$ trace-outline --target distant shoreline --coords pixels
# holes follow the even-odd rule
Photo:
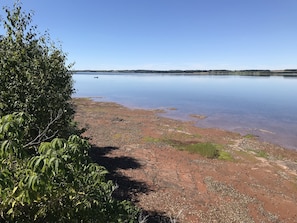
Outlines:
[[[228,75],[249,76],[268,76],[266,77],[273,76],[293,77],[297,77],[297,69],[274,70],[255,70],[251,69],[253,70],[72,70],[73,73],[106,73],[138,73],[136,74],[143,73],[162,74],[183,75]]]

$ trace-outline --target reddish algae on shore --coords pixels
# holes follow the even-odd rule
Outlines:
[[[88,127],[84,135],[89,138],[93,147],[90,153],[93,160],[108,169],[110,173],[108,177],[118,184],[119,188],[115,192],[116,197],[130,200],[143,210],[143,214],[148,216],[147,222],[179,222],[183,223],[200,222],[297,222],[297,152],[259,141],[253,137],[245,137],[238,134],[217,129],[204,129],[198,128],[191,122],[183,122],[158,116],[158,110],[148,110],[130,109],[114,103],[96,102],[89,99],[73,99],[76,106],[76,114],[75,119],[81,127]],[[220,152],[220,157],[213,159],[206,158],[196,153],[192,153],[182,150],[195,143],[211,143],[216,146]]]

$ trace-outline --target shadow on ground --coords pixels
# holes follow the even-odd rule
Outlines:
[[[116,157],[111,157],[105,156],[111,152],[120,148],[114,147],[92,147],[90,151],[90,156],[93,161],[100,165],[105,167],[109,173],[106,177],[109,180],[111,180],[119,186],[114,193],[114,198],[122,200],[129,200],[133,202],[133,203],[137,203],[137,194],[142,193],[148,193],[152,191],[145,182],[137,181],[130,178],[118,172],[118,170],[123,169],[136,169],[141,168],[141,164],[135,159],[131,157],[126,156]],[[148,211],[143,209],[143,215],[148,216],[146,223],[169,223],[173,221],[163,213]]]

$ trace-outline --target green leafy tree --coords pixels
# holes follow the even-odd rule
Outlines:
[[[38,144],[43,140],[49,140],[55,137],[67,137],[73,132],[72,123],[74,112],[74,108],[70,101],[73,90],[72,75],[70,71],[71,65],[66,65],[66,55],[57,47],[51,42],[48,34],[39,35],[36,26],[31,25],[32,19],[32,13],[28,13],[22,12],[21,4],[18,0],[14,5],[14,9],[4,8],[7,17],[2,20],[2,24],[6,33],[0,35],[0,116],[6,115],[15,112],[25,112],[31,116],[30,123],[30,128],[27,139],[29,141],[36,140],[31,145]]]
[[[31,26],[32,15],[22,12],[20,3],[18,0],[12,10],[5,7],[6,17],[3,21],[3,25],[6,31],[4,35],[0,34],[0,222],[96,222],[100,223],[117,222],[135,223],[139,211],[127,201],[116,201],[112,196],[115,187],[113,183],[105,180],[106,169],[90,161],[88,154],[90,146],[88,142],[78,136],[71,134],[74,129],[72,124],[74,109],[70,101],[73,90],[70,66],[66,66],[66,55],[51,43],[48,35],[38,35],[35,26]]]
[[[127,201],[117,201],[111,196],[114,190],[114,186],[111,181],[106,181],[104,177],[107,171],[104,168],[91,162],[88,155],[88,150],[90,146],[86,140],[74,135],[70,136],[68,140],[56,138],[49,142],[42,142],[38,149],[37,154],[33,155],[28,154],[23,148],[26,142],[24,137],[28,128],[28,124],[31,118],[24,113],[14,113],[0,118],[0,222],[96,222],[100,223],[117,222],[123,222],[132,223],[137,221],[138,210]]]

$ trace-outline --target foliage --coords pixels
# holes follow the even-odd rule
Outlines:
[[[230,153],[226,151],[221,150],[219,151],[219,155],[218,159],[223,160],[229,161],[233,161],[234,159]]]
[[[150,137],[145,137],[144,139],[145,141],[154,143],[157,142],[163,142],[179,149],[182,150],[188,151],[192,153],[197,153],[208,158],[216,158],[224,160],[233,160],[232,155],[222,150],[222,146],[218,144],[215,144],[210,142],[206,142],[192,143],[179,141],[174,139],[170,139],[166,138],[167,139],[162,139]]]
[[[208,143],[209,142],[205,143],[197,143],[188,145],[183,148],[186,150],[195,153],[199,153],[199,154],[208,158],[218,158],[219,156],[219,149],[218,151],[217,146],[212,143]]]
[[[257,154],[255,155],[259,157],[266,158],[266,160],[269,156],[267,152],[263,150],[256,150],[254,152]]]
[[[112,196],[115,186],[112,182],[105,180],[106,169],[91,162],[88,153],[90,146],[88,142],[78,136],[70,134],[75,130],[72,125],[74,110],[70,100],[73,92],[71,72],[68,71],[71,66],[66,66],[66,55],[51,42],[48,35],[39,35],[36,31],[36,26],[31,26],[32,14],[22,13],[20,1],[17,1],[12,10],[5,8],[6,18],[3,23],[6,34],[0,34],[0,148],[0,222],[121,222],[135,222],[138,210],[127,201],[116,201]]]
[[[257,136],[252,134],[246,134],[245,136],[244,134],[244,138],[251,139],[257,138]]]
[[[105,181],[104,177],[106,170],[102,167],[95,164],[90,161],[88,154],[89,145],[87,141],[75,135],[70,136],[68,140],[56,138],[49,142],[43,142],[39,147],[36,155],[32,156],[24,151],[24,136],[28,130],[28,123],[30,123],[30,117],[24,113],[14,113],[0,118],[0,211],[0,221],[11,222],[112,222],[136,222],[137,211],[129,202],[125,201],[120,202],[111,197],[115,186],[109,181]]]
[[[25,112],[31,115],[30,124],[30,130],[27,137],[28,141],[30,141],[39,135],[43,129],[48,130],[41,137],[48,140],[54,137],[68,137],[72,131],[72,123],[74,110],[70,100],[73,92],[72,75],[69,70],[71,66],[66,66],[66,55],[57,47],[51,42],[48,34],[40,35],[37,31],[37,27],[31,25],[32,19],[32,13],[24,13],[21,8],[21,4],[17,1],[12,9],[4,8],[7,15],[5,19],[2,20],[2,24],[6,33],[0,36],[0,116],[11,114],[15,112]],[[48,126],[49,122],[53,124]]]

